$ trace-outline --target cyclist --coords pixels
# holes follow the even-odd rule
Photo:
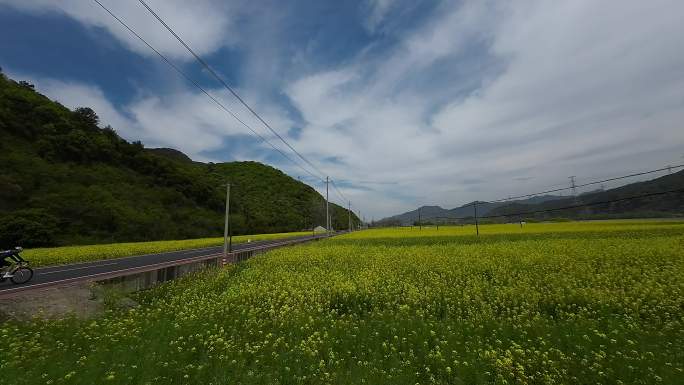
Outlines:
[[[27,262],[18,254],[23,250],[20,246],[12,250],[0,251],[0,271],[5,271],[1,278],[3,279],[10,278],[13,276],[10,272],[10,267],[15,263]]]

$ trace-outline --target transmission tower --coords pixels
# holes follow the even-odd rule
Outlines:
[[[576,176],[570,176],[569,178],[571,182],[572,194],[572,195],[576,197],[577,194],[576,189],[576,184],[575,180]]]

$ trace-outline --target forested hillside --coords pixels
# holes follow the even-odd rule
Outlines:
[[[72,111],[38,93],[27,82],[16,82],[0,74],[0,248],[17,245],[34,246],[171,239],[217,236],[222,235],[226,182],[235,183],[231,196],[231,209],[234,234],[294,231],[325,223],[325,201],[313,188],[290,177],[275,168],[256,162],[204,163],[194,162],[180,152],[172,149],[147,149],[139,142],[131,143],[123,139],[110,127],[100,128],[97,114],[89,108],[80,108]],[[334,228],[346,228],[348,221],[347,210],[331,204]]]

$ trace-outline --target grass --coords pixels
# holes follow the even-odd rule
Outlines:
[[[85,262],[108,259],[189,249],[207,248],[222,245],[224,241],[222,236],[217,238],[207,238],[180,240],[102,244],[93,245],[27,249],[21,254],[25,259],[29,260],[34,267],[56,265],[81,262]],[[249,240],[256,241],[284,238],[311,234],[311,232],[292,232],[288,233],[281,233],[233,236],[233,243],[243,243]]]
[[[676,384],[684,377],[684,223],[666,222],[612,221],[552,224],[482,226],[479,239],[472,234],[473,227],[455,227],[425,230],[387,229],[358,232],[315,243],[272,251],[242,264],[173,281],[137,295],[141,307],[125,311],[109,311],[98,319],[85,321],[72,319],[3,324],[0,328],[4,348],[0,350],[0,371],[6,384],[566,384]]]

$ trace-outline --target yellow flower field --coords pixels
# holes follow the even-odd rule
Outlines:
[[[138,294],[139,308],[111,311],[93,320],[6,322],[0,328],[4,347],[0,351],[0,371],[5,384],[572,384],[679,384],[684,375],[684,223],[661,221],[614,221],[547,224],[481,226],[479,239],[471,226],[430,229],[383,229],[358,232],[315,243],[275,250],[230,268],[199,273]]]
[[[32,266],[43,266],[73,263],[125,257],[136,255],[150,254],[181,250],[204,248],[223,245],[223,237],[207,238],[180,240],[105,244],[28,249],[23,252],[23,257],[31,262]],[[277,239],[311,234],[311,232],[292,232],[288,233],[280,233],[233,236],[233,244],[247,242],[248,240],[255,241]]]

